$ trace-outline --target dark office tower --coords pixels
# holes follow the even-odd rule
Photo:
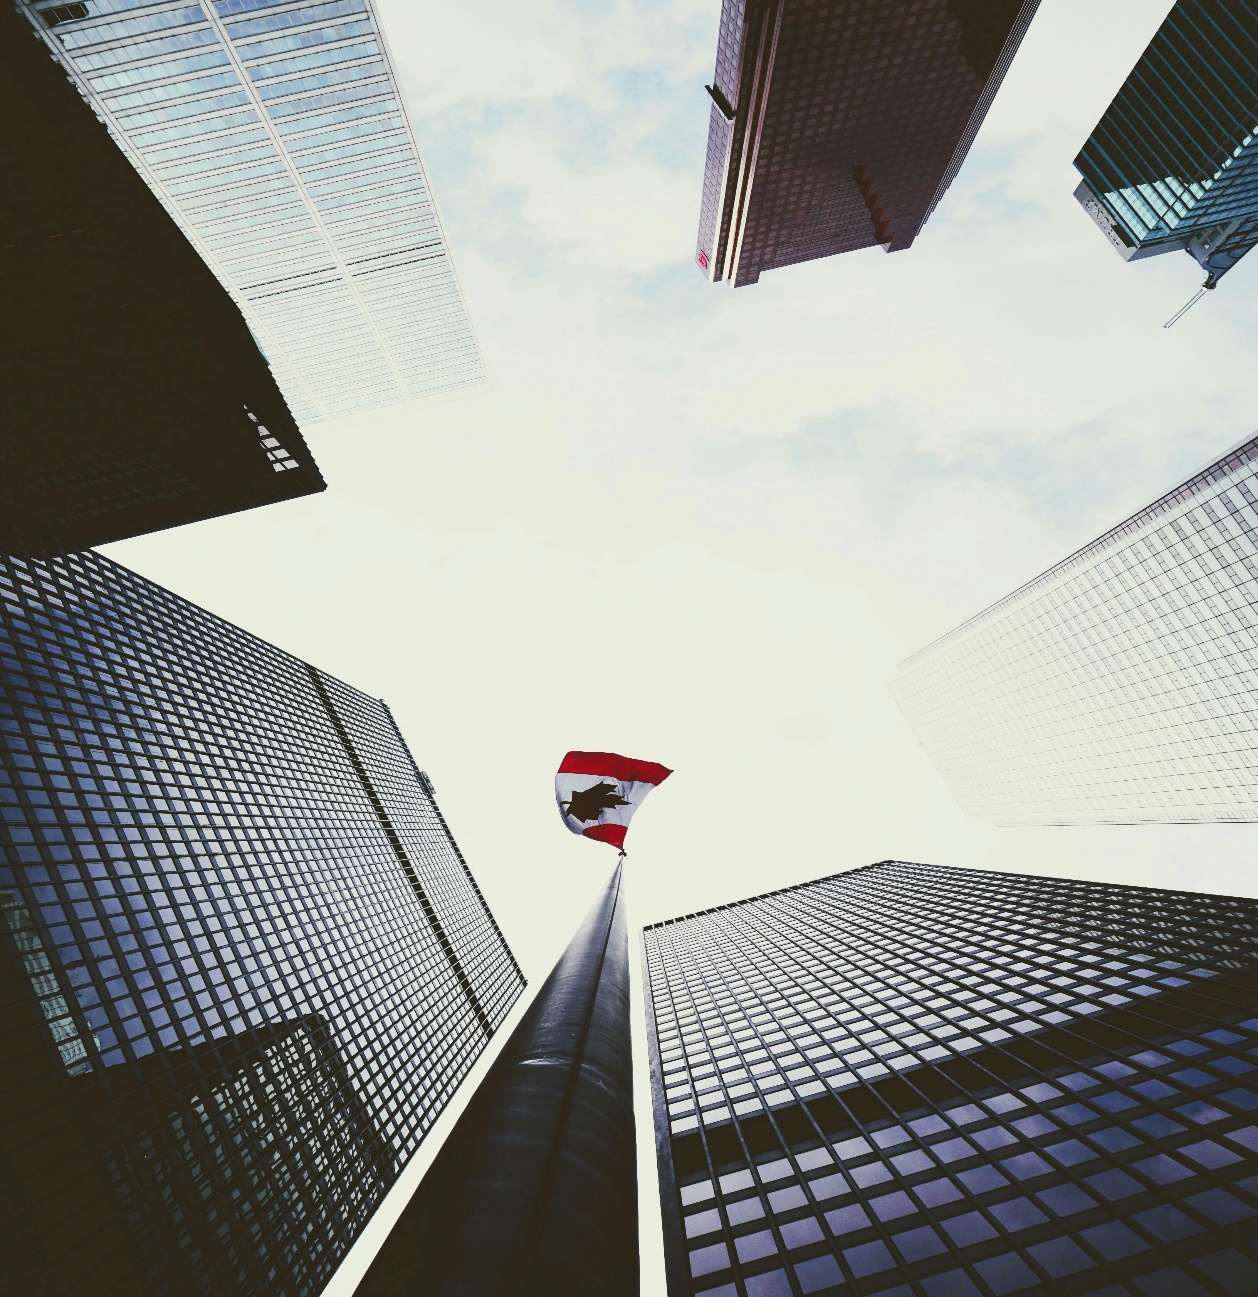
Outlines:
[[[486,1076],[355,1293],[360,1297],[636,1297],[639,1292],[637,1189],[630,1039],[628,948],[619,866]]]
[[[1175,250],[1186,250],[1206,271],[1209,288],[1258,242],[1258,12],[1251,0],[1178,0],[1074,162],[1084,179],[1074,194],[1125,260],[1133,260]]]
[[[1258,901],[883,861],[877,865],[655,925],[644,932],[652,1074],[671,1297],[776,1297],[880,1294],[884,1297],[1221,1297],[1258,1291]]]
[[[386,707],[373,699],[91,552],[51,560],[0,559],[0,1033],[0,1251],[22,1297],[157,1297],[233,1293],[291,1297],[319,1292],[519,994],[524,981]]]
[[[958,172],[1038,6],[1039,0],[816,0],[723,0],[696,259],[711,281],[754,284],[763,271],[877,245],[890,252],[909,248]]]
[[[0,551],[47,556],[321,491],[324,483],[242,315],[29,27],[10,4],[0,4],[0,293],[7,321],[0,378]]]
[[[160,1051],[121,1071],[89,1071],[72,1081],[71,1093],[89,1128],[89,1148],[101,1159],[137,1250],[168,1292],[314,1291],[338,1258],[338,1245],[361,1230],[399,1170],[395,1157],[360,1098],[323,1018],[312,1015],[210,1041],[188,1050]],[[207,1248],[195,1238],[212,1224],[214,1247]],[[191,1246],[183,1237],[194,1221]]]

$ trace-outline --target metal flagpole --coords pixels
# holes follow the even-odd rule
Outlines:
[[[623,890],[624,851],[610,880],[470,1102],[358,1288],[359,1297],[636,1297],[639,1286],[636,1157],[629,1022],[629,961]]]
[[[1216,286],[1209,282],[1203,284],[1189,301],[1174,314],[1164,325],[1164,329],[1169,329],[1180,319],[1208,292]]]

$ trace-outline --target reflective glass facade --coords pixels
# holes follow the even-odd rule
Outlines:
[[[0,1020],[6,1064],[0,1083],[0,1243],[40,1280],[24,1292],[57,1294],[318,1293],[518,996],[523,979],[385,705],[91,552],[40,562],[0,559]]]
[[[1035,13],[1040,0],[920,0],[912,4],[870,0],[816,0],[807,4],[724,0],[720,22],[696,260],[706,277],[739,286],[754,283],[765,270],[879,245],[889,252],[909,248],[959,170]]]
[[[1258,13],[1252,5],[1225,0],[1178,0],[1074,162],[1084,179],[1075,195],[1123,256],[1132,259],[1178,249],[1186,250],[1209,272],[1212,284],[1258,242]]]
[[[1258,1291],[1258,901],[886,862],[653,926],[644,931],[649,1027],[670,1297],[784,1297],[875,1293],[890,1297],[1083,1297],[1197,1297]]]
[[[1251,822],[1258,818],[1253,791],[1258,762],[1258,442],[1255,438],[901,664],[892,690],[938,769],[967,813],[1004,824],[1127,822]]]
[[[149,182],[243,309],[299,422],[463,388],[485,381],[482,359],[371,0],[203,0],[199,3],[139,3],[135,0],[79,0],[70,4],[24,1],[29,15]]]

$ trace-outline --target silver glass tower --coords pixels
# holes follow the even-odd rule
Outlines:
[[[244,311],[296,416],[306,421],[477,385],[485,379],[482,359],[372,0],[155,0],[78,0],[71,4],[24,0],[25,10],[116,138]]]
[[[904,662],[892,690],[933,760],[967,813],[1005,824],[1257,821],[1258,803],[1253,794],[1258,746],[1258,443],[1257,436]]]

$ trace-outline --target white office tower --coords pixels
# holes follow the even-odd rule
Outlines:
[[[1175,822],[1258,822],[1258,440],[1254,437],[1119,525],[902,663],[892,691],[956,797],[970,815],[1007,825]]]
[[[242,308],[296,417],[307,421],[477,385],[485,379],[482,358],[371,0],[202,0],[198,3],[133,0],[81,0],[69,4],[23,0],[27,14],[143,175]]]

